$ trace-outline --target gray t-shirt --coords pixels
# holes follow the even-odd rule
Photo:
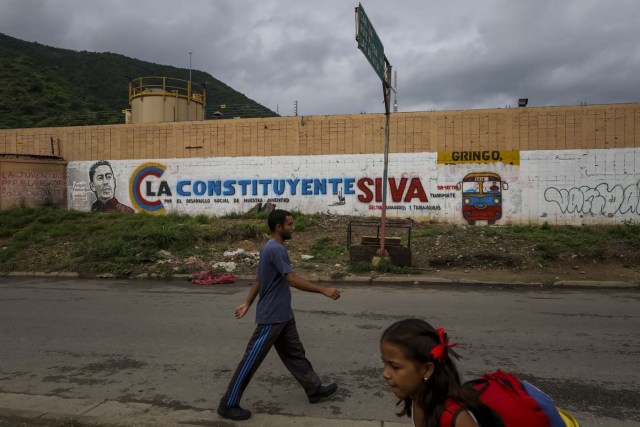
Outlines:
[[[266,324],[287,322],[295,317],[291,306],[291,296],[290,285],[285,276],[293,270],[288,253],[283,245],[271,238],[261,249],[257,271],[260,280],[259,287],[259,299],[256,310],[256,322],[259,324]]]

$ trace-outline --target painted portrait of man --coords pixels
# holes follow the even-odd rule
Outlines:
[[[111,212],[134,213],[134,209],[119,202],[115,196],[116,185],[116,181],[111,164],[107,161],[102,160],[93,164],[89,170],[90,186],[96,197],[96,201],[91,205],[91,211],[106,212]]]

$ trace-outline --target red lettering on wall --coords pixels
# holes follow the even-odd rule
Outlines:
[[[363,178],[357,181],[357,188],[363,193],[358,195],[358,200],[363,203],[367,203],[371,202],[373,198],[373,194],[368,186],[372,185],[375,182],[370,178]]]
[[[404,177],[397,180],[394,178],[388,178],[388,183],[390,191],[391,199],[394,203],[399,203],[403,202],[408,203],[417,198],[421,203],[428,203],[427,195],[422,185],[420,178],[414,176],[409,183],[408,178]],[[362,178],[357,181],[357,187],[360,191],[357,197],[360,202],[365,203],[373,202],[375,194],[375,202],[382,202],[382,178]]]
[[[423,203],[429,202],[420,179],[416,177],[412,178],[407,188],[408,178],[404,177],[398,180],[395,178],[388,178],[390,192],[392,203],[411,202],[414,198]],[[373,179],[369,178],[362,178],[357,181],[357,186],[361,193],[357,196],[359,201],[363,203],[369,203],[373,201],[375,193],[375,202],[382,202],[382,178],[377,178]]]
[[[428,202],[426,194],[419,178],[412,178],[409,188],[407,191],[404,201],[409,203],[413,198],[417,198],[424,203]]]
[[[408,179],[404,177],[400,179],[398,186],[395,178],[390,178],[389,181],[391,196],[393,203],[399,203],[402,199],[404,192]]]

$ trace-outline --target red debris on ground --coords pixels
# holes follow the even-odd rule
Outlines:
[[[200,285],[211,285],[233,283],[236,281],[236,277],[230,273],[214,273],[210,270],[205,270],[192,274],[192,283]]]

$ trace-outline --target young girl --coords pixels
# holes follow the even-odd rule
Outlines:
[[[450,354],[457,356],[451,348],[457,344],[448,344],[448,338],[443,329],[436,330],[426,322],[418,319],[406,319],[395,323],[386,329],[381,338],[380,345],[381,356],[384,364],[383,376],[394,394],[400,399],[397,405],[403,405],[398,415],[411,417],[415,427],[438,427],[443,411],[452,411],[462,405],[463,409],[451,414],[453,419],[451,425],[455,427],[473,427],[493,425],[491,419],[491,411],[479,401],[476,390],[462,387],[458,372]]]

